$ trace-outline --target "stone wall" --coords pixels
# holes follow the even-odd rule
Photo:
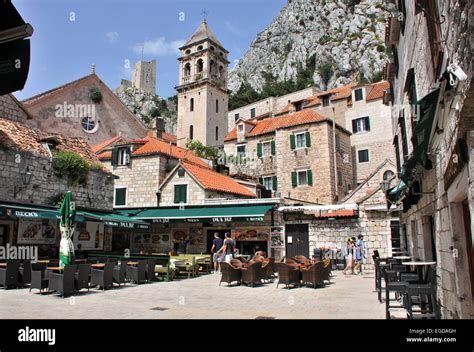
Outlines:
[[[187,204],[201,204],[206,197],[205,190],[190,176],[188,172],[185,172],[183,177],[179,177],[177,171],[168,181],[161,190],[161,197],[160,206],[171,206],[176,205],[174,202],[174,185],[187,185]]]
[[[131,157],[131,163],[127,166],[112,166],[109,161],[103,162],[106,167],[113,172],[113,174],[119,177],[115,182],[115,188],[127,188],[126,203],[126,207],[153,207],[157,205],[157,192],[166,175],[166,158],[159,155],[141,157]]]
[[[4,118],[20,122],[25,123],[29,117],[27,113],[20,107],[20,103],[10,94],[0,96],[0,118]]]
[[[73,195],[78,207],[82,207],[108,210],[112,210],[113,192],[114,185],[113,178],[110,178],[108,174],[100,171],[90,171],[89,174],[87,184],[83,186],[70,186],[66,179],[61,179],[55,176],[49,159],[26,153],[0,149],[0,165],[2,165],[0,172],[0,177],[2,185],[0,188],[0,199],[4,201],[52,205],[48,198],[56,196],[67,191],[72,191]],[[14,196],[14,190],[15,186],[23,186],[21,179],[20,173],[25,171],[27,167],[33,175],[30,184],[24,189]]]

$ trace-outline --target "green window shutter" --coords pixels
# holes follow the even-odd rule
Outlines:
[[[357,128],[356,119],[352,120],[352,127],[353,133],[356,133],[357,132]]]
[[[185,203],[187,203],[187,186],[185,185],[175,185],[174,188],[174,203],[178,204],[182,202]]]
[[[297,174],[296,172],[292,172],[292,185],[293,187],[297,187]]]
[[[306,142],[306,146],[309,147],[311,146],[311,138],[310,133],[311,132],[307,131],[305,136]]]
[[[111,164],[112,166],[116,166],[117,164],[118,152],[117,148],[114,148],[112,151]]]
[[[276,154],[276,146],[275,141],[271,141],[271,154],[274,155]]]
[[[296,147],[295,135],[293,134],[291,134],[290,137],[290,146],[293,151]]]
[[[257,154],[258,158],[261,158],[262,156],[262,143],[258,143],[257,146]]]
[[[126,188],[118,188],[116,189],[115,190],[115,205],[118,206],[125,206],[126,204]]]
[[[312,170],[308,170],[307,173],[307,175],[308,185],[312,186],[313,184]]]
[[[126,149],[126,155],[128,155],[128,162],[125,163],[128,165],[129,165],[131,161],[131,148],[129,145]]]
[[[369,117],[365,117],[366,130],[369,131],[370,131],[370,119]]]
[[[273,176],[272,181],[273,190],[276,191],[277,191],[278,186],[277,181],[277,176]]]

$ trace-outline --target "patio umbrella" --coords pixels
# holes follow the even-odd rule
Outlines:
[[[74,247],[72,242],[72,238],[74,231],[75,226],[73,224],[75,216],[75,209],[74,204],[72,201],[72,194],[69,190],[65,196],[62,202],[60,209],[60,229],[61,233],[60,250],[60,267],[62,268],[68,264],[72,264],[74,253]]]

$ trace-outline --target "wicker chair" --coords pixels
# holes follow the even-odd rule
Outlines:
[[[77,265],[66,265],[63,270],[63,273],[54,273],[52,272],[48,273],[49,284],[48,287],[48,292],[54,291],[60,293],[61,297],[65,297],[75,292],[75,273],[77,269]]]
[[[105,290],[113,287],[113,274],[115,266],[113,262],[106,262],[103,270],[99,269],[93,269],[91,273],[91,282],[90,286],[94,287],[98,286]]]
[[[247,268],[242,269],[242,282],[246,284],[250,284],[251,287],[254,287],[255,284],[261,284],[262,282],[263,275],[262,274],[262,262],[256,262],[252,264]]]
[[[126,277],[127,263],[124,259],[119,266],[115,266],[114,268],[113,279],[114,283],[116,283],[120,286],[122,284],[126,285]]]
[[[5,288],[11,287],[15,287],[15,289],[18,285],[18,277],[19,273],[20,263],[19,261],[8,261],[5,269],[0,269],[0,286],[2,286]]]
[[[324,281],[328,281],[330,284],[331,272],[331,260],[329,259],[325,260],[323,260],[323,277]]]
[[[264,261],[263,267],[262,265],[263,273],[263,280],[267,282],[273,282],[275,275],[276,270],[275,269],[275,259],[273,258],[269,258]]]
[[[231,286],[232,283],[235,282],[241,283],[241,270],[242,269],[233,267],[231,264],[225,262],[221,262],[220,265],[222,276],[221,274],[221,279],[219,283],[219,287],[223,281],[224,282],[228,283],[228,286]]]
[[[237,269],[241,269],[243,267],[243,263],[238,259],[231,259],[230,264],[233,268]]]
[[[280,284],[284,284],[287,289],[289,289],[291,285],[296,286],[300,286],[300,275],[299,270],[285,263],[276,263],[275,266],[276,270],[278,274],[278,279],[277,288]]]
[[[24,261],[20,268],[19,269],[18,278],[18,282],[23,288],[26,284],[27,285],[31,284],[31,260],[24,260]]]
[[[298,255],[293,258],[293,260],[300,264],[306,264],[310,263],[310,260],[304,256],[302,255]]]
[[[43,290],[48,288],[49,279],[48,278],[46,270],[46,264],[42,263],[32,263],[31,266],[32,266],[31,277],[31,282],[29,290],[30,293],[32,289],[39,289],[42,294]]]
[[[127,281],[132,282],[138,284],[142,283],[146,281],[146,270],[147,262],[143,260],[141,260],[136,267],[127,265],[126,274]]]
[[[86,288],[87,288],[88,292],[90,288],[89,284],[91,271],[91,264],[79,264],[78,269],[78,270],[75,274],[75,287],[76,291],[79,291]]]
[[[323,262],[319,262],[312,265],[307,269],[303,269],[302,272],[302,283],[305,284],[309,284],[313,286],[313,288],[315,288],[320,285],[324,287],[324,277],[325,275],[324,270],[324,266]]]
[[[156,281],[156,276],[155,272],[156,260],[154,259],[149,259],[145,262],[147,263],[146,267],[145,276],[147,281],[149,282]]]

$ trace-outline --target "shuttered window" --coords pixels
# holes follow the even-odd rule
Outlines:
[[[116,206],[125,206],[126,204],[126,194],[127,188],[117,188],[115,189],[114,204]]]
[[[178,204],[181,203],[187,203],[187,185],[175,185],[174,188],[174,203]]]

